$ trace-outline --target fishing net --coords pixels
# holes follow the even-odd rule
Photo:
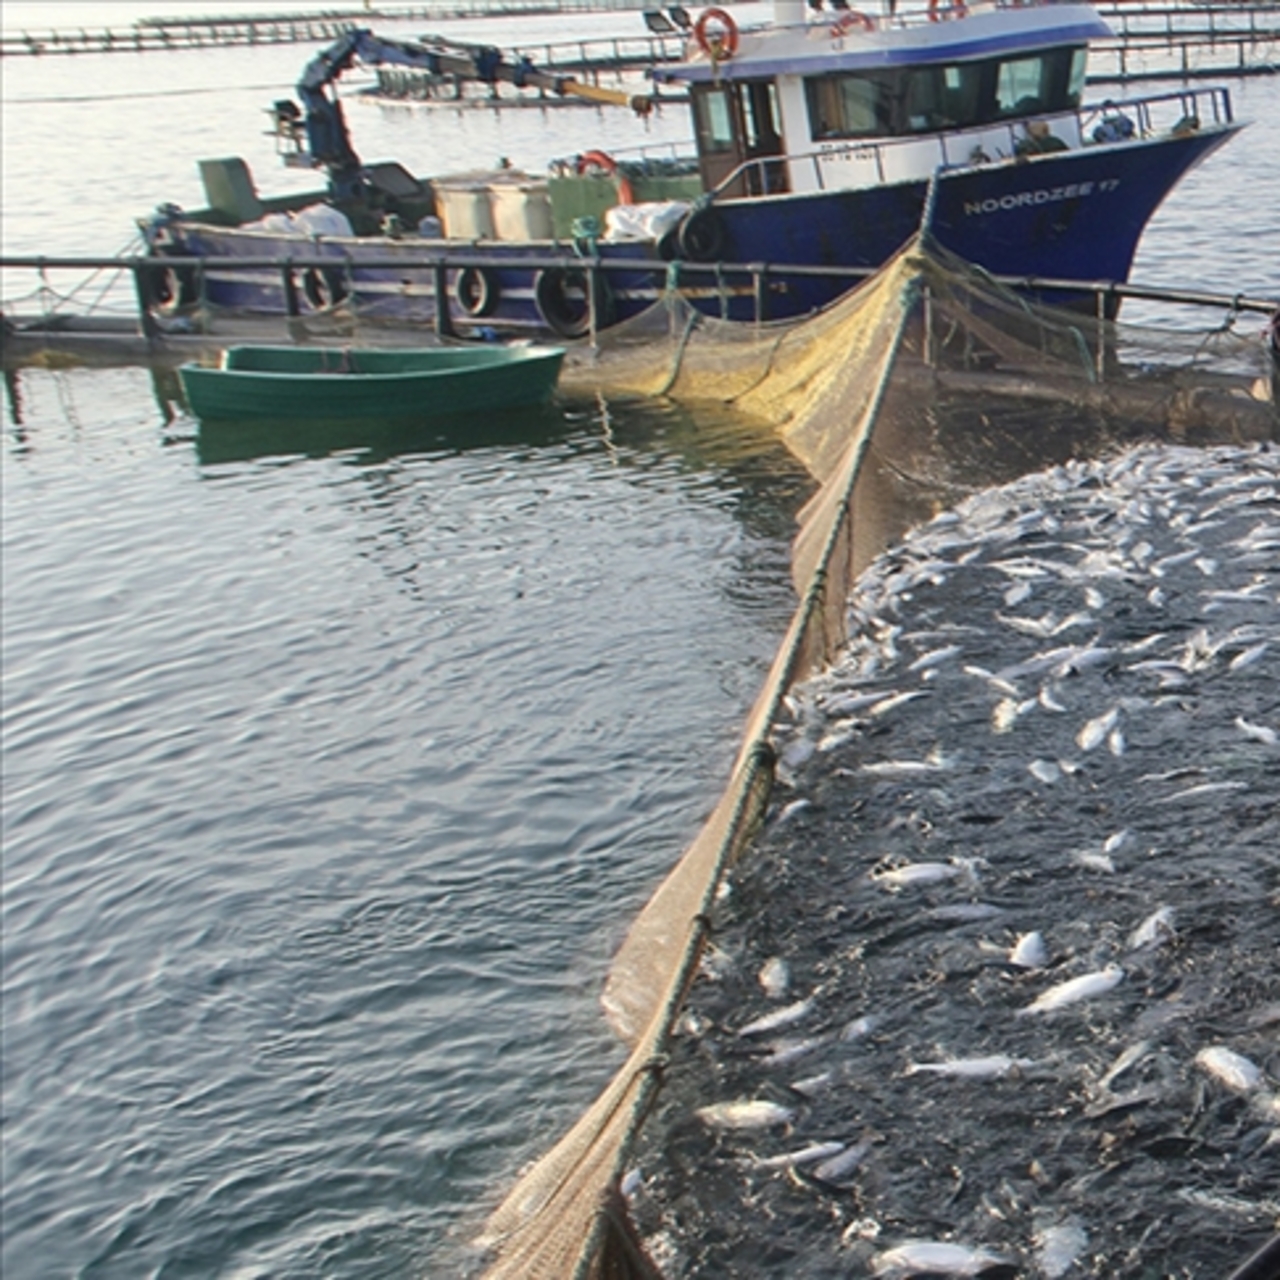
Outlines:
[[[564,388],[613,396],[663,395],[691,403],[715,400],[778,432],[819,483],[800,515],[792,566],[799,605],[751,713],[725,791],[699,834],[638,916],[612,965],[603,996],[607,1017],[632,1052],[600,1097],[563,1139],[527,1172],[489,1219],[481,1244],[492,1252],[488,1277],[559,1280],[572,1276],[646,1277],[656,1274],[630,1225],[618,1187],[629,1152],[659,1089],[672,1030],[702,956],[719,884],[759,828],[776,771],[771,732],[789,688],[832,658],[849,638],[849,591],[858,574],[891,542],[961,498],[1046,466],[1100,454],[1142,436],[1195,440],[1260,441],[1277,437],[1273,365],[1260,336],[1261,318],[1231,315],[1214,331],[1136,326],[1031,305],[930,244],[915,241],[865,284],[823,313],[788,324],[734,324],[706,317],[673,292],[649,311],[602,334],[597,349],[577,352],[565,367]]]

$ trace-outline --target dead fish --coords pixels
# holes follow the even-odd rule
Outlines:
[[[984,1249],[954,1243],[919,1241],[911,1241],[881,1253],[873,1261],[874,1275],[894,1278],[909,1277],[917,1273],[947,1276],[974,1277],[988,1267],[1007,1264],[1008,1259]]]
[[[1275,730],[1267,726],[1246,721],[1241,715],[1235,718],[1234,724],[1250,739],[1269,746],[1275,746],[1280,739],[1280,734]]]
[[[875,1137],[867,1137],[814,1165],[808,1174],[814,1179],[836,1189],[845,1189],[853,1185],[852,1176],[863,1162],[874,1146]]]
[[[1053,691],[1047,686],[1043,686],[1038,695],[1037,700],[1044,709],[1054,712],[1066,712],[1068,708],[1055,698]]]
[[[1046,1280],[1059,1280],[1067,1274],[1088,1247],[1088,1237],[1083,1227],[1075,1220],[1069,1220],[1047,1227],[1035,1232],[1033,1239],[1039,1271]]]
[[[1056,762],[1040,759],[1035,759],[1028,766],[1028,771],[1039,781],[1047,785],[1051,785],[1060,779],[1062,772],[1061,767]]]
[[[1236,790],[1246,789],[1249,784],[1243,781],[1221,781],[1223,782],[1206,783],[1183,790],[1164,797],[1162,803],[1171,803],[1184,800],[1200,798],[1207,795]]]
[[[1082,751],[1092,751],[1105,740],[1117,723],[1119,715],[1119,707],[1114,707],[1101,715],[1087,722],[1080,730],[1076,737],[1076,742]]]
[[[923,654],[908,666],[908,671],[915,672],[924,671],[942,664],[958,656],[962,651],[961,645],[954,644]]]
[[[1263,641],[1246,649],[1232,659],[1228,665],[1231,671],[1238,671],[1251,666],[1260,660],[1269,647],[1269,642]]]
[[[909,1062],[903,1075],[927,1074],[964,1079],[982,1079],[1001,1078],[1013,1072],[1035,1066],[1035,1060],[1010,1057],[1006,1055],[994,1055],[983,1057],[919,1063]]]
[[[965,875],[973,876],[973,865],[960,860],[948,863],[929,862],[921,863],[911,863],[882,871],[872,872],[870,878],[877,883],[894,890],[931,884]]]
[[[760,1061],[762,1066],[769,1068],[787,1066],[808,1055],[826,1043],[826,1037],[819,1036],[799,1039],[785,1039],[777,1042],[770,1046],[770,1050]]]
[[[897,695],[898,690],[888,689],[855,694],[846,694],[838,695],[824,702],[821,708],[824,714],[832,719],[848,717]]]
[[[1112,963],[1102,970],[1089,973],[1056,985],[1043,992],[1033,1003],[1019,1011],[1019,1016],[1035,1013],[1049,1013],[1108,992],[1124,979],[1124,970]]]
[[[1126,743],[1122,728],[1116,725],[1107,736],[1107,744],[1109,752],[1117,758],[1125,754]]]
[[[1237,1093],[1248,1093],[1260,1085],[1263,1078],[1261,1069],[1247,1058],[1224,1046],[1216,1045],[1204,1048],[1194,1057],[1195,1064],[1226,1087]]]
[[[828,1070],[824,1072],[792,1082],[788,1087],[794,1092],[807,1099],[811,1099],[820,1096],[828,1090],[834,1082],[834,1073]]]
[[[1174,926],[1175,911],[1171,906],[1162,906],[1146,918],[1132,933],[1129,940],[1129,947],[1134,950],[1159,945],[1171,940],[1177,935]]]
[[[1130,833],[1128,829],[1123,829],[1109,836],[1103,844],[1103,852],[1109,855],[1116,853],[1129,841]]]
[[[813,1008],[813,1001],[811,997],[793,1003],[771,1013],[762,1016],[740,1028],[736,1034],[740,1037],[748,1037],[765,1034],[794,1025],[805,1018]]]
[[[759,1170],[776,1170],[802,1167],[832,1157],[845,1150],[845,1144],[837,1141],[829,1141],[809,1145],[796,1151],[765,1158],[757,1158],[752,1163],[752,1167]]]
[[[1011,697],[1017,697],[1019,691],[1011,680],[976,665],[967,665],[961,669],[964,673],[984,681],[996,691]]]
[[[701,1121],[710,1128],[736,1132],[757,1130],[789,1124],[794,1117],[794,1110],[766,1100],[737,1100],[709,1105],[697,1109],[696,1114]]]
[[[872,705],[868,711],[868,716],[872,718],[879,718],[918,698],[929,696],[926,690],[914,690],[892,695]]]
[[[879,1019],[871,1015],[864,1015],[847,1023],[840,1033],[839,1038],[841,1042],[848,1043],[862,1038],[869,1034],[879,1024]]]
[[[992,724],[993,732],[1000,734],[1008,732],[1020,718],[1037,705],[1037,699],[1017,700],[1004,697],[992,711]]]
[[[767,996],[771,999],[781,999],[786,992],[790,982],[790,969],[785,959],[774,956],[765,961],[757,976],[757,980]]]
[[[1086,868],[1110,874],[1115,872],[1116,868],[1110,856],[1104,852],[1088,850],[1076,851],[1074,859],[1078,864]]]
[[[1048,959],[1048,951],[1042,936],[1037,930],[1019,935],[1009,954],[1009,963],[1020,968],[1035,969],[1044,967]]]
[[[1118,1078],[1144,1058],[1151,1051],[1151,1041],[1142,1040],[1124,1050],[1097,1082],[1097,1091],[1104,1093],[1110,1090],[1111,1086]]]

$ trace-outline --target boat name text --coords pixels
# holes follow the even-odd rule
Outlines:
[[[1096,193],[1106,193],[1116,190],[1121,180],[1113,178],[1099,181],[1086,181],[1053,188],[1044,188],[965,202],[965,216],[992,213],[1086,197]]]

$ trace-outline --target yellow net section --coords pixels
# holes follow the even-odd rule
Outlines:
[[[800,603],[749,718],[725,792],[703,828],[637,918],[613,963],[603,995],[605,1013],[632,1053],[594,1105],[521,1179],[489,1220],[481,1244],[491,1250],[490,1280],[563,1280],[567,1277],[651,1277],[657,1274],[630,1229],[617,1187],[629,1149],[660,1084],[662,1055],[706,940],[708,914],[720,879],[748,843],[765,807],[774,771],[770,732],[785,692],[846,642],[846,598],[853,579],[890,541],[964,494],[1051,462],[1102,450],[1136,432],[1251,440],[1279,437],[1271,365],[1260,340],[1232,317],[1214,333],[1132,328],[1093,317],[1033,308],[938,249],[913,241],[875,277],[829,310],[799,323],[751,326],[707,319],[674,294],[640,317],[607,333],[598,351],[569,362],[562,385],[612,395],[664,395],[691,403],[716,400],[773,426],[821,484],[801,514],[792,572]]]

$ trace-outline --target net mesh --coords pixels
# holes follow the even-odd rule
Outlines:
[[[801,601],[749,717],[727,787],[703,828],[639,915],[612,964],[603,995],[605,1013],[632,1053],[578,1124],[523,1176],[488,1221],[481,1244],[491,1251],[490,1280],[657,1275],[629,1228],[617,1187],[628,1152],[660,1085],[664,1049],[706,941],[708,916],[720,879],[748,843],[763,813],[773,775],[770,729],[788,687],[826,661],[847,641],[847,595],[853,580],[892,540],[965,494],[1072,457],[1090,456],[1145,434],[1245,442],[1278,437],[1273,369],[1256,324],[1231,316],[1213,332],[1117,324],[1102,318],[1033,307],[929,243],[913,241],[874,278],[828,310],[803,321],[776,325],[742,325],[706,318],[673,293],[643,315],[603,334],[598,349],[568,361],[562,386],[609,395],[664,395],[689,403],[714,401],[772,425],[820,484],[802,511],[793,551],[793,581]]]

